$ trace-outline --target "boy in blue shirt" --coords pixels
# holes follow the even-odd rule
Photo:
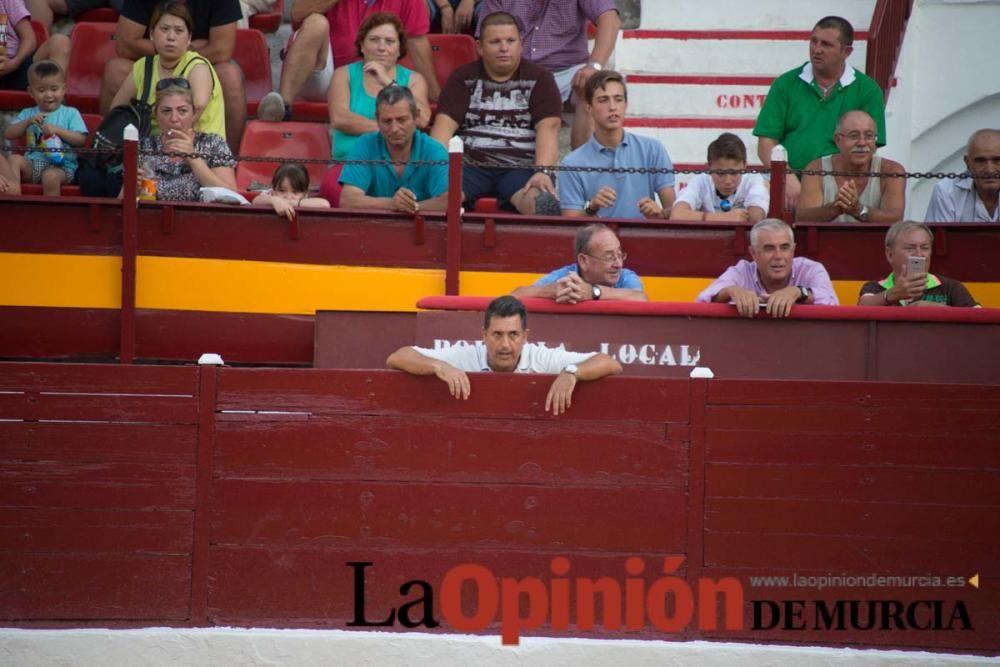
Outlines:
[[[78,165],[74,148],[85,146],[87,139],[87,129],[78,109],[62,105],[65,92],[65,77],[62,69],[55,61],[43,60],[32,64],[28,71],[28,91],[37,105],[21,111],[5,131],[6,139],[19,139],[24,137],[28,151],[23,155],[12,155],[11,165],[19,182],[42,184],[43,194],[58,196],[62,184],[72,182]],[[69,150],[56,150],[61,147]]]

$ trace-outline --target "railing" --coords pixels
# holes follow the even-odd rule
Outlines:
[[[911,15],[913,0],[878,0],[873,15],[869,32],[866,68],[867,74],[875,80],[883,90],[886,102],[892,85],[892,78],[908,19]]]

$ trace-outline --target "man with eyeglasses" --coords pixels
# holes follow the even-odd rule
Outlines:
[[[905,179],[900,176],[882,176],[882,174],[903,174],[904,170],[901,164],[877,155],[877,130],[875,122],[865,111],[853,110],[843,114],[833,137],[839,153],[814,160],[807,165],[806,171],[853,172],[857,175],[802,175],[802,191],[795,220],[822,222],[894,222],[902,219],[905,206]]]
[[[925,222],[1000,222],[1000,207],[997,200],[1000,195],[1000,129],[981,129],[973,133],[968,142],[964,159],[969,175],[960,179],[942,179],[935,186],[925,218]]]
[[[734,303],[740,316],[753,318],[761,308],[770,316],[776,318],[789,317],[794,304],[838,305],[838,300],[827,271],[821,263],[803,257],[794,257],[795,244],[792,229],[782,220],[770,218],[757,223],[751,228],[750,236],[752,261],[742,260],[728,269],[708,287],[699,294],[696,300],[702,303]]]
[[[519,298],[547,298],[565,304],[573,304],[593,300],[615,300],[648,301],[641,281],[635,272],[624,268],[623,264],[627,256],[614,232],[604,224],[594,223],[580,228],[576,235],[574,245],[577,262],[557,269],[539,279],[533,285],[520,287],[513,291],[513,295]]]

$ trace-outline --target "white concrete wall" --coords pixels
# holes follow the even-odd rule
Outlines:
[[[643,0],[640,27],[644,29],[679,30],[810,30],[819,18],[829,14],[841,16],[849,21],[856,30],[867,30],[872,15],[873,3],[869,0],[840,0],[836,2],[792,2],[788,0],[759,0],[723,2],[715,2],[703,0]]]
[[[673,642],[626,640],[577,640],[524,637],[518,647],[503,647],[498,636],[294,630],[194,629],[155,628],[138,630],[0,630],[0,665],[15,667],[112,667],[302,667],[432,665],[436,667],[525,667],[626,665],[630,667],[662,667],[666,665],[698,665],[702,667],[760,667],[943,667],[1000,664],[1000,660],[913,651],[887,651],[771,646],[714,642]]]
[[[897,87],[891,91],[887,108],[887,127],[888,145],[881,151],[887,156],[900,161],[908,171],[932,171],[959,172],[965,169],[962,159],[968,137],[974,130],[985,127],[1000,127],[1000,77],[997,66],[996,44],[1000,30],[1000,0],[916,0],[896,69]],[[935,181],[912,181],[908,182],[907,217],[922,221]]]

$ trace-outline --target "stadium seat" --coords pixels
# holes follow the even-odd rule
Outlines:
[[[270,55],[265,37],[258,29],[241,29],[237,31],[237,37],[233,57],[243,70],[249,115],[254,116],[259,102],[265,95],[273,90],[271,70]]]
[[[479,213],[495,213],[500,212],[496,198],[482,198],[477,199],[473,207],[473,211]]]
[[[251,120],[246,123],[239,150],[239,156],[296,158],[329,160],[331,155],[331,144],[327,126],[315,123],[292,122],[272,122]],[[246,190],[270,187],[272,175],[279,163],[240,160],[236,169],[237,184],[239,189]],[[306,164],[310,177],[310,188],[317,188],[328,168],[326,164]]]
[[[113,39],[116,27],[116,23],[79,22],[74,25],[70,37],[71,47],[69,69],[67,74],[66,103],[75,107],[83,113],[97,113],[105,63],[116,57],[116,53]]]
[[[111,7],[102,7],[82,12],[75,17],[75,22],[117,23],[119,16],[119,12]]]
[[[474,39],[470,36],[465,34],[428,34],[436,75],[439,83],[443,88],[451,74],[456,68],[478,58]],[[400,60],[401,64],[413,70],[412,61],[409,54]]]
[[[30,95],[25,90],[0,90],[0,109],[7,110],[19,110],[34,106],[34,102]],[[35,20],[30,20],[35,34],[38,47],[46,41],[47,41],[49,34],[45,25]]]
[[[277,31],[281,24],[284,11],[284,5],[283,0],[277,0],[271,11],[251,15],[248,19],[249,28],[259,30],[264,33],[273,33]]]

